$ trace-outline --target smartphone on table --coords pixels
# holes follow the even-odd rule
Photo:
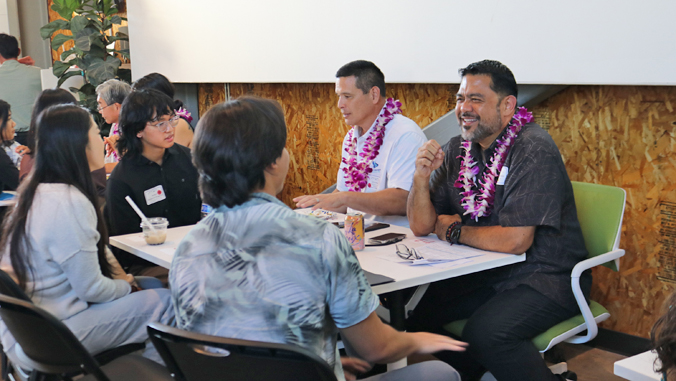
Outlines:
[[[379,246],[392,244],[400,241],[406,238],[406,234],[402,233],[387,233],[382,235],[374,237],[367,240],[366,246]]]

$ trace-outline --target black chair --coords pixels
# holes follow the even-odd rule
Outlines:
[[[291,345],[232,339],[189,332],[157,323],[151,323],[148,327],[149,336],[171,372],[177,381],[217,380],[258,381],[337,381],[333,371],[325,361],[315,354],[304,349]]]
[[[103,381],[122,380],[173,380],[166,368],[152,361],[137,355],[129,355],[118,358],[108,364],[101,367],[68,328],[60,321],[50,314],[29,302],[0,294],[0,316],[19,345],[15,347],[18,359],[34,370],[31,375],[30,380],[49,379],[54,379],[46,375],[59,375],[58,379],[70,380],[70,374],[86,372],[87,376],[79,379],[88,381],[93,380]]]
[[[110,349],[95,355],[95,358],[99,364],[104,365],[119,357],[138,351],[145,349],[145,342],[135,343],[125,345]],[[0,294],[8,296],[32,303],[32,301],[16,282],[4,271],[0,269]],[[6,380],[10,367],[6,356],[3,351],[1,359],[2,363],[2,381]],[[0,350],[2,350],[2,346],[0,344]]]

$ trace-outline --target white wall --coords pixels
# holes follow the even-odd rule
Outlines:
[[[510,1],[488,0],[348,0],[334,1],[312,0],[202,0],[187,2],[183,0],[135,0],[127,1],[133,74],[136,78],[157,70],[177,82],[333,82],[336,70],[343,64],[356,59],[372,60],[382,69],[390,83],[458,83],[457,69],[475,61],[487,58],[500,60],[513,70],[518,82],[524,84],[591,84],[676,85],[676,23],[672,20],[676,12],[676,0],[514,0]]]
[[[8,5],[6,0],[0,0],[0,33],[3,33],[8,34],[9,32]]]

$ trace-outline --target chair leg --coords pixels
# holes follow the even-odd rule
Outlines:
[[[9,368],[9,364],[7,356],[3,351],[0,358],[0,366],[2,367],[2,371],[0,376],[2,381],[4,381],[8,380]]]

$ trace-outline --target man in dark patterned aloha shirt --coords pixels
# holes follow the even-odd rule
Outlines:
[[[460,71],[462,79],[457,96],[456,113],[462,133],[442,148],[435,140],[428,141],[418,152],[413,185],[407,207],[410,226],[416,235],[435,233],[442,239],[487,250],[517,254],[526,253],[526,262],[432,284],[409,322],[411,330],[439,330],[444,324],[461,319],[469,319],[461,337],[471,345],[465,354],[442,353],[438,356],[464,374],[463,380],[476,378],[487,368],[499,380],[560,380],[561,376],[552,374],[531,341],[534,336],[579,312],[570,285],[571,269],[587,255],[576,212],[572,187],[558,149],[549,134],[531,121],[525,109],[516,111],[517,87],[512,72],[500,62],[487,60],[471,64]],[[581,279],[583,292],[588,296],[591,284],[591,275],[588,271]],[[492,169],[493,175],[484,175]]]

